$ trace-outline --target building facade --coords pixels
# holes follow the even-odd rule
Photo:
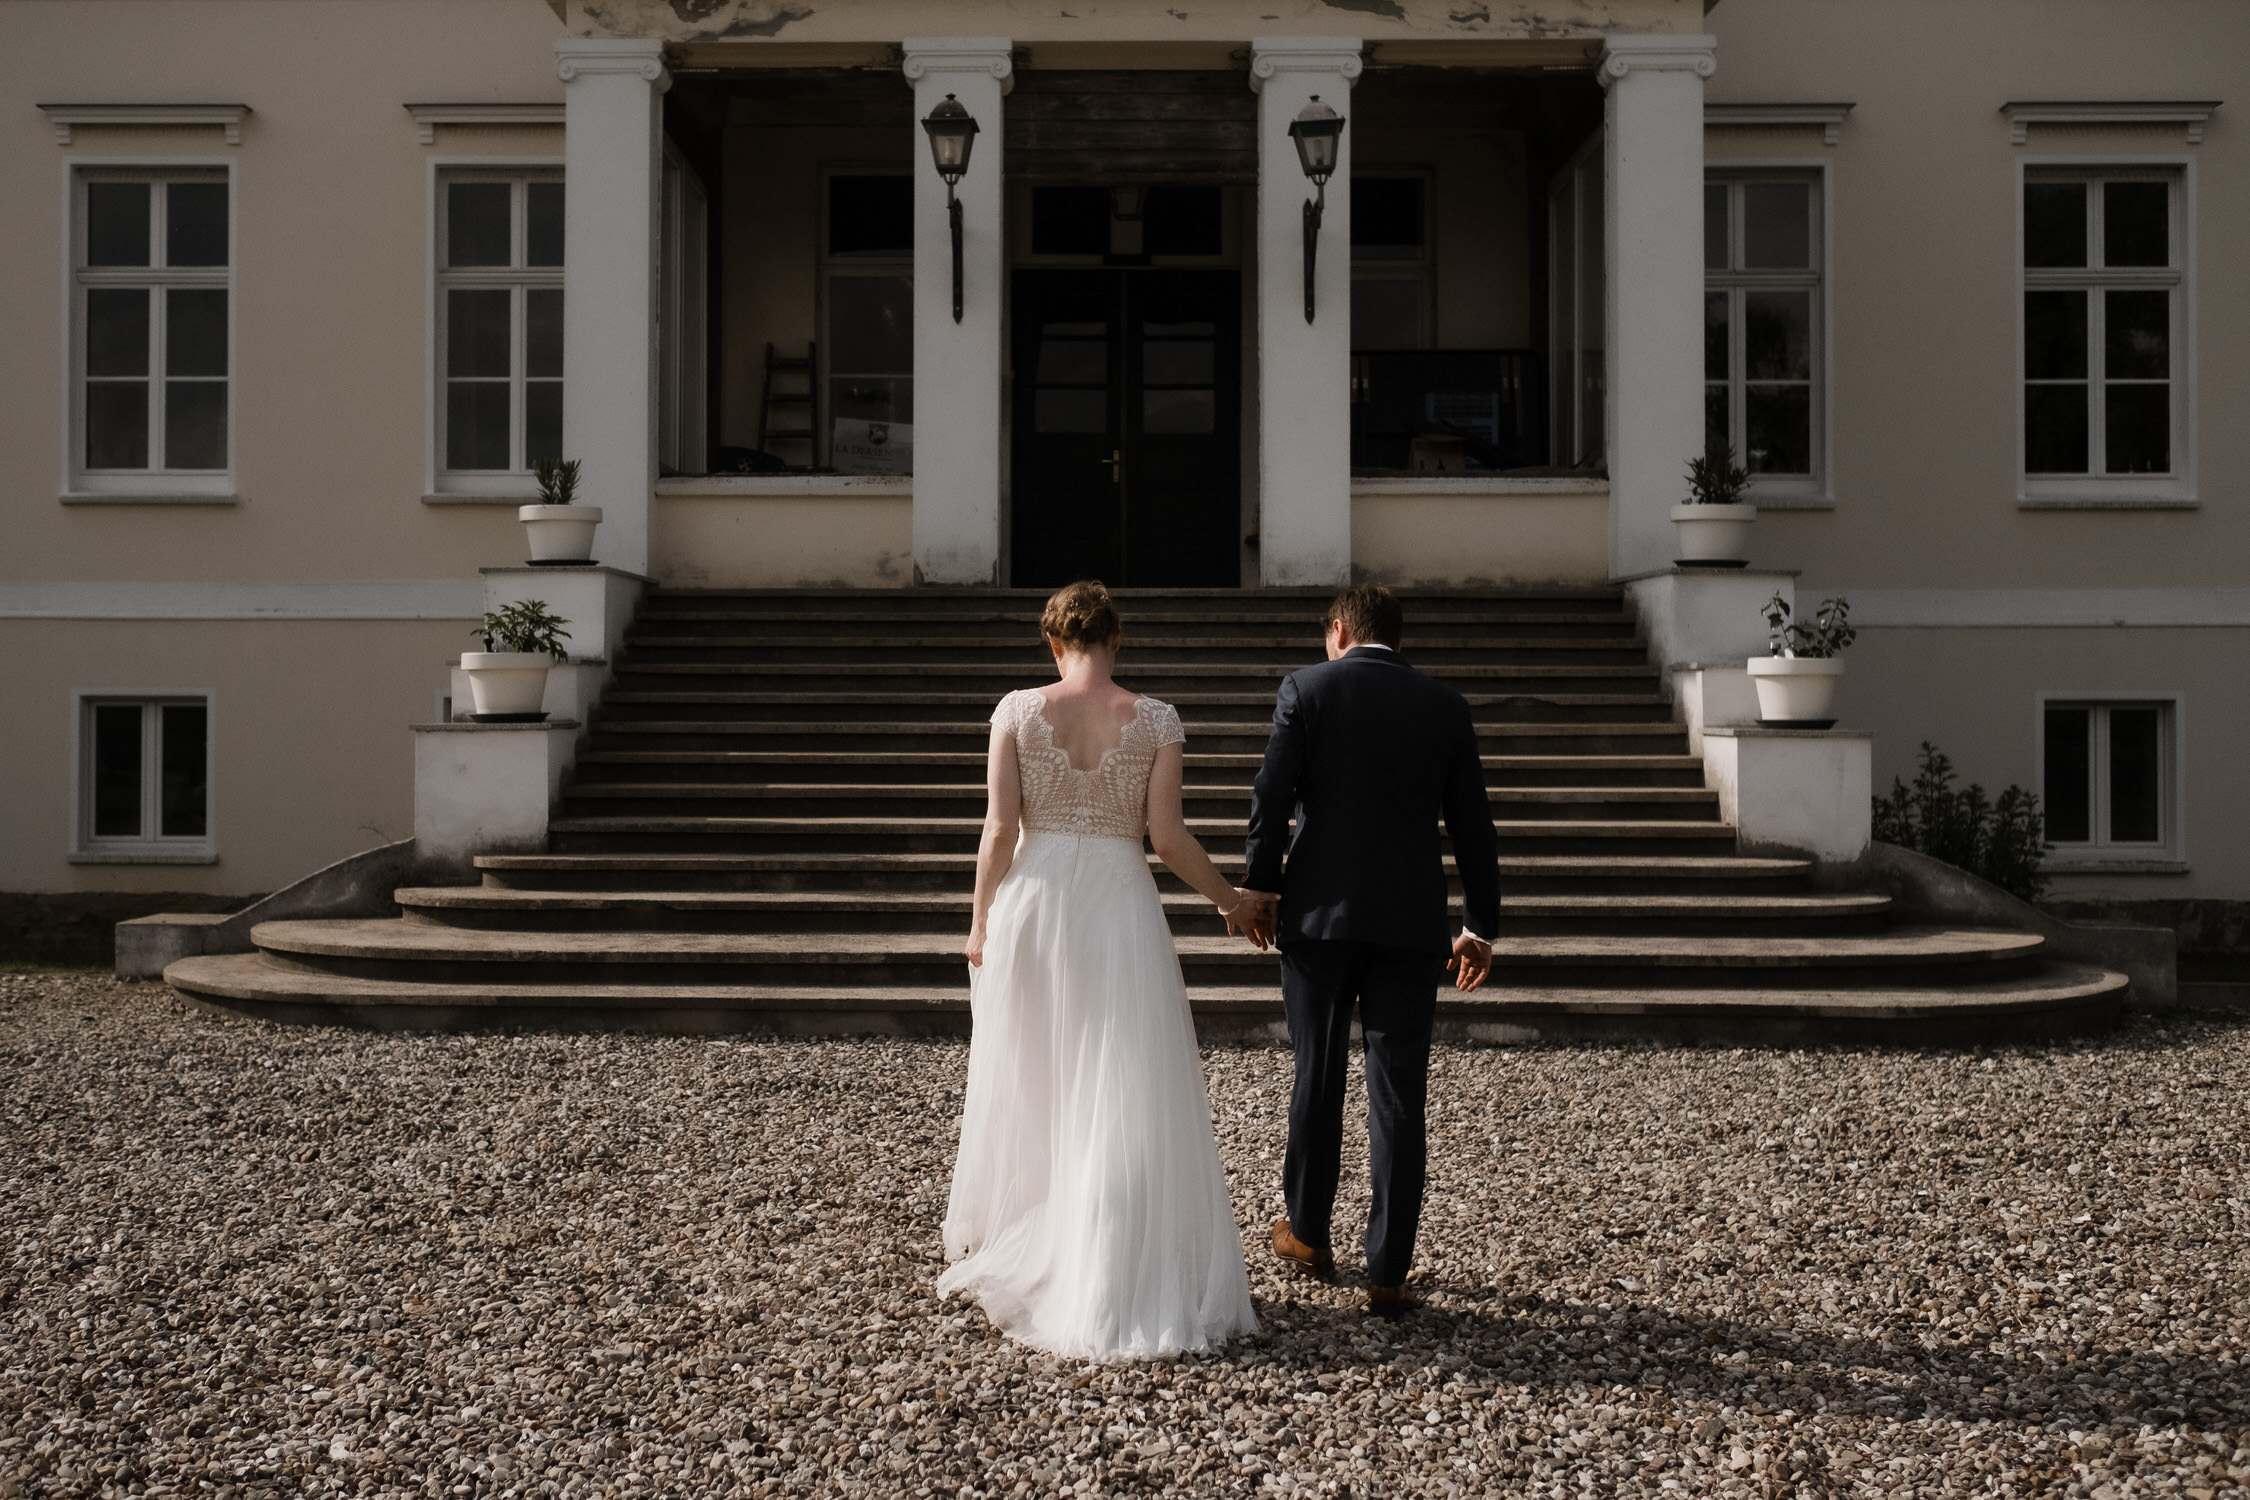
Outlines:
[[[1794,572],[1800,601],[1845,595],[1865,632],[1850,656],[1843,715],[1874,734],[1878,785],[1934,740],[1973,778],[2042,793],[2060,898],[2224,906],[2250,897],[2242,744],[2250,741],[2250,269],[2250,149],[2224,100],[2250,58],[2250,12],[2225,0],[2182,0],[2156,24],[2124,0],[1593,0],[1559,19],[1534,6],[1407,0],[1077,6],[894,0],[339,0],[323,3],[19,0],[0,15],[6,409],[0,436],[0,645],[13,710],[0,725],[0,889],[20,900],[244,897],[413,828],[411,724],[439,717],[480,601],[478,569],[518,562],[536,459],[580,459],[604,563],[671,587],[1042,587],[1089,574],[1129,586],[1598,585],[1667,571],[1688,459],[1724,442],[1752,470],[1753,569]],[[979,127],[965,174],[941,181],[921,122],[950,97]],[[1345,119],[1333,176],[1308,183],[1289,126],[1317,100]]]

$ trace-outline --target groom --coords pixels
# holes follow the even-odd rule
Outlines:
[[[1296,1062],[1283,1181],[1289,1216],[1272,1227],[1276,1254],[1325,1280],[1334,1274],[1330,1224],[1339,1179],[1347,1054],[1355,1004],[1362,1027],[1369,1101],[1372,1207],[1365,1241],[1371,1314],[1398,1316],[1418,1226],[1426,1172],[1425,1101],[1437,988],[1449,971],[1461,992],[1476,990],[1488,973],[1499,917],[1498,847],[1470,710],[1460,694],[1413,669],[1399,655],[1403,618],[1397,597],[1380,585],[1361,585],[1338,594],[1326,618],[1327,664],[1300,670],[1283,681],[1250,813],[1245,887],[1264,903],[1250,936],[1281,948],[1285,1009]],[[1464,895],[1465,922],[1457,938],[1449,933],[1449,898],[1438,830],[1441,816],[1452,843]]]

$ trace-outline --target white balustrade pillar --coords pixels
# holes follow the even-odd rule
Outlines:
[[[1259,548],[1261,580],[1266,586],[1337,585],[1350,581],[1351,519],[1349,428],[1351,125],[1350,87],[1361,71],[1361,41],[1351,37],[1266,37],[1253,39],[1250,84],[1258,93],[1258,238]],[[1346,118],[1318,243],[1314,320],[1305,319],[1303,205],[1314,194],[1287,129],[1315,95]]]
[[[637,574],[649,570],[651,501],[657,472],[657,291],[662,139],[661,96],[670,84],[658,40],[574,37],[555,42],[558,75],[566,85],[565,208],[564,453],[582,462],[581,499],[605,511],[595,553],[602,563]]]
[[[1715,71],[1714,36],[1619,35],[1607,39],[1599,76],[1606,89],[1607,365],[1606,426],[1610,483],[1612,575],[1630,576],[1672,566],[1676,553],[1668,511],[1686,496],[1686,469],[1703,447],[1703,82]]]
[[[920,37],[903,43],[903,72],[914,88],[914,221],[913,546],[918,583],[970,585],[996,583],[1001,552],[1002,320],[1005,248],[1003,238],[1003,97],[1012,85],[1011,41],[1000,37]],[[954,191],[963,207],[963,316],[956,324],[952,306],[953,257],[946,185],[937,174],[920,120],[951,94],[978,123],[968,170]]]

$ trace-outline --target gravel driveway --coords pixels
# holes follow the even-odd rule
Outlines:
[[[633,1037],[383,1037],[219,1021],[179,1009],[159,987],[72,976],[0,976],[6,1179],[0,1191],[0,1495],[1557,1495],[2249,1494],[2250,1026],[2150,1021],[2089,1045],[1980,1054],[1550,1047],[1441,1053],[1419,1312],[1398,1326],[1361,1321],[1355,1292],[1285,1279],[1259,1244],[1275,1208],[1288,1059],[1280,1049],[1213,1049],[1207,1064],[1266,1333],[1213,1358],[1096,1368],[1023,1352],[930,1292],[966,1053],[961,1043],[708,1041]]]

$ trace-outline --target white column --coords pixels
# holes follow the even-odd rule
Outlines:
[[[996,37],[923,37],[904,40],[903,71],[915,89],[914,159],[914,481],[913,542],[918,583],[975,585],[999,582],[1002,405],[1003,205],[1003,97],[1012,85],[1011,41]],[[963,316],[957,324],[952,313],[952,254],[946,186],[936,173],[920,121],[949,94],[979,123],[968,170],[955,190],[963,209]]]
[[[1249,83],[1259,93],[1257,289],[1260,573],[1265,586],[1336,585],[1350,581],[1351,511],[1349,457],[1350,241],[1351,83],[1361,74],[1361,39],[1349,37],[1254,38]],[[1313,322],[1305,321],[1302,205],[1315,191],[1304,175],[1288,127],[1315,95],[1346,118],[1319,239]]]
[[[657,471],[657,265],[661,195],[661,95],[670,85],[658,40],[602,38],[557,40],[557,74],[566,85],[564,417],[565,454],[582,462],[581,498],[606,512],[595,542],[602,563],[634,573],[648,572],[651,499]]]
[[[1668,510],[1686,497],[1686,469],[1703,444],[1702,202],[1704,80],[1715,71],[1712,35],[1608,37],[1599,75],[1606,88],[1607,432],[1613,577],[1671,567],[1676,554]]]

